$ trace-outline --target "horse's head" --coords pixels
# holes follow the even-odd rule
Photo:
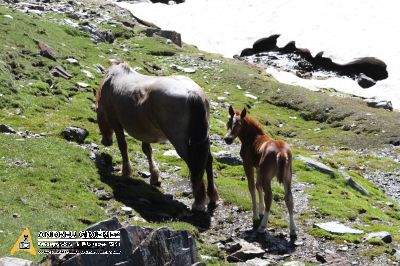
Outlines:
[[[228,132],[224,138],[225,142],[229,145],[233,143],[234,139],[239,135],[242,128],[243,120],[245,117],[247,112],[245,108],[240,112],[236,111],[236,113],[231,105],[229,108],[229,115],[230,115],[229,119],[227,123],[227,128]]]
[[[101,109],[102,108],[97,108],[97,119],[101,135],[102,135],[101,144],[103,144],[105,146],[111,146],[113,143],[113,130],[108,121],[104,113]]]

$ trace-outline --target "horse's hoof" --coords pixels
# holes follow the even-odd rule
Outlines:
[[[263,234],[266,233],[266,228],[264,227],[258,227],[257,231],[259,234]]]
[[[203,204],[197,204],[193,203],[192,207],[192,211],[205,212],[205,205]]]
[[[295,242],[297,239],[297,234],[295,233],[290,233],[290,242]]]
[[[155,181],[157,182],[150,182],[150,185],[156,187],[161,187],[161,182],[159,181]]]
[[[253,217],[253,227],[254,231],[256,228],[257,230],[260,224],[261,220],[262,219],[254,219]]]
[[[217,203],[215,202],[210,202],[207,207],[208,211],[212,211],[216,209],[217,205]]]

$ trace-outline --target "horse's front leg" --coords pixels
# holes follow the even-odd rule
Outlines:
[[[130,164],[128,154],[128,149],[127,144],[125,138],[124,131],[122,127],[115,127],[114,129],[116,136],[118,144],[118,146],[120,150],[122,158],[122,175],[125,176],[129,176],[132,174],[132,170]]]
[[[254,178],[254,167],[249,163],[244,160],[243,163],[244,170],[247,178],[248,184],[248,188],[251,195],[253,214],[253,227],[257,227],[257,224],[259,220],[259,214],[256,199],[256,195],[255,191],[256,189]]]
[[[145,154],[147,158],[149,165],[150,172],[151,176],[150,180],[150,184],[154,186],[160,186],[161,184],[161,182],[159,180],[159,170],[157,164],[154,162],[152,154],[152,149],[150,144],[142,142],[142,150]]]

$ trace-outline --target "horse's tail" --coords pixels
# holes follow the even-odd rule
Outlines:
[[[189,131],[189,164],[196,168],[203,173],[207,161],[209,149],[209,137],[208,135],[209,125],[207,109],[207,103],[203,101],[202,97],[192,92],[189,97],[190,112]]]
[[[193,209],[204,210],[204,206],[206,198],[203,177],[207,164],[209,153],[209,140],[208,131],[209,127],[208,120],[207,103],[198,95],[192,92],[189,97],[190,113],[189,127],[188,160],[188,164],[190,171],[194,200]]]
[[[283,183],[285,178],[287,178],[288,173],[289,175],[288,171],[291,171],[290,166],[290,162],[291,158],[290,157],[291,155],[286,152],[278,152],[277,157],[277,178],[279,183]]]

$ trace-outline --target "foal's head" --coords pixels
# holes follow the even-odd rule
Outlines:
[[[229,108],[229,113],[230,117],[227,123],[227,128],[228,132],[224,138],[225,142],[228,144],[232,144],[235,138],[239,135],[242,128],[243,123],[243,119],[245,118],[247,112],[245,108],[243,109],[241,113],[237,112],[236,113],[231,105]]]

